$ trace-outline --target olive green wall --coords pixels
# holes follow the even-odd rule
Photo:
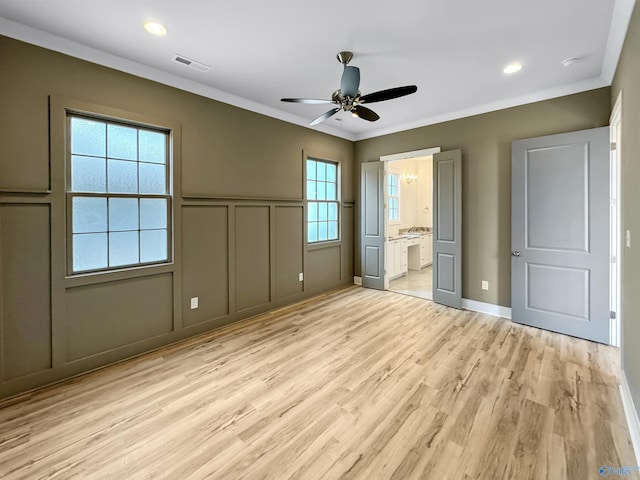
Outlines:
[[[622,341],[623,367],[636,408],[640,416],[640,339],[640,261],[639,241],[640,237],[640,191],[638,184],[640,177],[640,6],[636,3],[614,79],[611,95],[613,105],[622,90],[622,128],[621,137],[622,183],[621,201],[622,215],[622,229],[631,231],[631,248],[623,247],[622,256]]]
[[[380,156],[440,146],[443,151],[461,148],[463,157],[463,231],[462,292],[463,298],[510,307],[511,177],[511,144],[513,140],[598,127],[608,125],[610,110],[610,92],[609,87],[591,91],[410,130],[356,142],[355,151],[356,165],[354,175],[358,180],[360,163],[378,161]],[[356,275],[360,274],[360,256],[357,244],[354,262]],[[490,289],[486,292],[481,289],[481,280],[488,280]],[[355,180],[354,191],[359,192],[359,181]],[[359,221],[354,229],[359,235]]]
[[[0,36],[0,354],[0,398],[68,377],[348,283],[353,281],[353,143],[24,43]],[[71,107],[132,119],[147,120],[173,128],[174,160],[174,264],[87,276],[65,277],[64,114]],[[341,162],[342,227],[341,241],[308,248],[304,242],[303,159],[305,154]],[[190,297],[199,296],[199,309],[190,310]],[[299,273],[304,271],[304,282],[298,282]]]

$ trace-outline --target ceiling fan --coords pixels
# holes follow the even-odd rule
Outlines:
[[[331,100],[299,98],[282,98],[281,101],[286,102],[309,104],[333,104],[337,106],[317,117],[311,122],[310,126],[316,125],[328,119],[340,111],[350,112],[354,116],[371,122],[379,120],[379,115],[361,104],[384,101],[415,93],[418,87],[414,85],[398,87],[375,92],[362,96],[359,90],[360,76],[360,71],[358,67],[347,65],[353,58],[353,52],[344,51],[337,54],[337,59],[344,67],[340,88],[333,93]]]

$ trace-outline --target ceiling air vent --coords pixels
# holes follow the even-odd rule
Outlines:
[[[203,72],[209,71],[211,67],[181,55],[176,54],[174,58],[175,61],[182,64]]]

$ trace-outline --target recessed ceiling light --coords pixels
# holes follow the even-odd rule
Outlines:
[[[510,74],[515,73],[521,70],[523,66],[521,65],[523,64],[519,63],[515,62],[508,65],[502,71],[506,74]]]
[[[163,24],[158,21],[154,20],[148,20],[144,22],[144,27],[146,31],[154,35],[161,36],[165,35],[167,32],[167,28]]]

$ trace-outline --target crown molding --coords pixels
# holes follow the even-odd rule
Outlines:
[[[601,76],[610,86],[613,81],[618,62],[620,57],[636,0],[616,0],[614,6],[603,63]]]

